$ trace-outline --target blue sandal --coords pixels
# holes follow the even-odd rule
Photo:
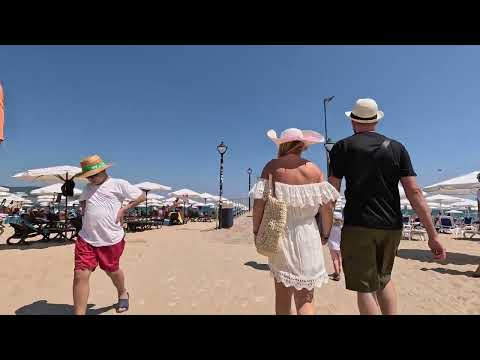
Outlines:
[[[129,307],[129,300],[130,296],[128,292],[127,293],[128,298],[126,299],[118,299],[117,307],[116,311],[118,312],[116,313],[122,313],[128,311]],[[120,310],[120,309],[126,309],[121,311]]]

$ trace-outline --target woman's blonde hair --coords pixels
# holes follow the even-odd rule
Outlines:
[[[299,141],[290,141],[292,142],[288,142],[280,144],[278,150],[278,157],[280,157],[284,156],[288,154],[295,154],[300,155],[307,147],[303,142]]]

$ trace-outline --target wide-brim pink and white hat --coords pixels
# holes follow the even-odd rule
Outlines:
[[[267,132],[267,136],[276,144],[278,145],[289,142],[295,141],[299,141],[303,142],[307,146],[314,144],[322,143],[326,140],[323,135],[317,132],[310,130],[302,130],[295,128],[290,128],[283,131],[278,138],[275,130],[271,129]]]

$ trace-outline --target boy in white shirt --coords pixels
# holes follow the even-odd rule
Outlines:
[[[77,316],[86,314],[89,291],[89,277],[98,265],[111,279],[118,292],[117,313],[127,311],[129,307],[129,294],[125,287],[125,277],[123,272],[120,268],[119,262],[125,246],[123,225],[123,219],[129,209],[133,208],[145,200],[144,192],[124,180],[110,178],[105,170],[111,166],[104,163],[98,155],[93,155],[81,161],[82,173],[78,176],[87,178],[89,183],[80,196],[80,204],[82,211],[82,227],[75,245],[75,264],[73,286],[74,312]],[[127,206],[122,207],[123,200],[132,200]]]
[[[343,223],[342,218],[342,213],[335,211],[333,218],[333,223],[332,227],[328,241],[328,245],[334,268],[334,273],[330,274],[329,276],[332,280],[337,281],[341,279],[340,275],[342,271],[342,261],[340,248],[341,238],[341,231]]]

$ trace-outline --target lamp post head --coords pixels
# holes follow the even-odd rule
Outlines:
[[[252,169],[250,168],[249,169],[248,167],[247,172],[250,176],[252,173]]]
[[[327,151],[330,152],[335,144],[335,142],[330,138],[328,138],[324,145]]]
[[[228,148],[223,142],[223,141],[217,146],[217,150],[221,155],[225,154],[228,149]]]
[[[331,96],[331,97],[324,98],[324,103],[327,103],[333,100],[335,96]]]

